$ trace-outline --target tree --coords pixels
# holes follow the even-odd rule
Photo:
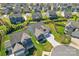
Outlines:
[[[73,18],[76,22],[77,18],[77,15],[73,15]]]
[[[4,31],[0,30],[0,52],[1,50],[2,44],[3,36],[3,32]]]

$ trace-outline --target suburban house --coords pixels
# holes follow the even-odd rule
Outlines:
[[[71,32],[71,33],[77,29],[79,29],[79,21],[78,20],[76,21],[72,20],[68,20],[67,25],[65,27],[65,31],[70,32]]]
[[[5,49],[6,55],[11,55],[12,53],[12,49],[10,40],[8,40],[4,43],[5,45]]]
[[[76,21],[69,20],[68,19],[67,24],[65,27],[65,33],[70,34],[74,31],[75,31],[76,27],[72,25],[74,24],[73,23]]]
[[[13,52],[12,53],[16,56],[21,56],[29,54],[30,51],[27,51],[30,49],[34,47],[34,46],[31,40],[31,37],[28,35],[26,30],[22,31],[14,33],[13,33],[9,35],[10,39],[10,43],[11,44],[7,43],[5,45],[9,44],[11,48],[10,50],[7,46],[6,49],[8,49],[9,53]],[[11,49],[11,52],[10,51]]]
[[[34,12],[36,13],[32,14],[32,19],[35,20],[40,21],[42,18],[42,14],[39,12]]]
[[[68,21],[67,26],[65,28],[65,33],[70,35],[71,37],[71,41],[78,45],[79,45],[78,41],[79,43],[79,21],[70,21],[72,20]]]
[[[18,14],[16,14],[9,16],[10,20],[12,24],[16,24],[24,22],[25,20],[20,13]]]
[[[72,32],[71,36],[75,38],[78,38],[79,40],[79,30],[75,30],[77,31]]]
[[[52,19],[56,19],[57,17],[56,11],[51,10],[47,13],[49,13],[49,18]]]
[[[9,10],[8,8],[4,8],[1,10],[3,15],[6,15],[11,12]]]
[[[15,4],[13,8],[13,12],[14,14],[21,13],[21,8],[19,4]]]
[[[68,4],[62,4],[64,3],[60,4],[60,7],[61,11],[62,11],[66,10],[67,6],[66,5]]]
[[[46,13],[49,9],[48,6],[50,5],[46,4],[42,6],[42,11],[43,9]]]
[[[32,9],[36,12],[40,12],[42,10],[42,6],[41,8],[40,4],[37,4],[33,6]]]
[[[59,5],[58,3],[53,3],[53,11],[58,11]]]
[[[66,18],[71,18],[72,16],[72,12],[64,11],[62,11],[62,16]]]
[[[28,28],[28,30],[30,30],[36,37],[40,43],[42,43],[47,40],[44,38],[49,37],[49,35],[50,29],[41,22],[39,22],[35,24],[30,24]]]
[[[26,15],[26,13],[30,13],[31,11],[29,7],[30,6],[27,6],[23,8],[23,11]]]
[[[77,45],[79,45],[79,30],[75,30],[77,31],[72,32],[71,37],[71,41]]]
[[[19,43],[16,43],[13,49],[13,52],[15,56],[25,56],[26,52],[25,54],[25,48],[23,47],[24,46]],[[27,53],[28,53],[28,52],[27,51]]]

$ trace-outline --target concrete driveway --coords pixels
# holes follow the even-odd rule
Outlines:
[[[72,46],[78,49],[79,49],[79,39],[75,38],[72,38],[71,41],[70,46]]]
[[[59,45],[61,45],[61,44],[54,40],[54,36],[52,34],[48,34],[51,35],[47,38],[46,39],[55,47]]]

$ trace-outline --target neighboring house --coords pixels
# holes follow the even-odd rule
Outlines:
[[[11,55],[12,53],[12,49],[10,40],[9,40],[5,42],[5,49],[6,55]]]
[[[72,7],[72,12],[77,12],[77,9],[74,7]]]
[[[14,14],[13,16],[9,16],[10,20],[12,24],[16,24],[24,22],[26,20],[19,14]]]
[[[66,27],[65,28],[65,33],[70,35],[71,37],[71,41],[77,45],[79,45],[78,41],[79,43],[79,21],[68,21],[68,23]]]
[[[21,7],[16,5],[13,10],[13,13],[16,14],[21,13]]]
[[[68,23],[67,24],[65,27],[65,33],[70,34],[74,31],[75,31],[76,27],[72,25],[72,22],[74,21],[71,21]]]
[[[74,21],[76,22],[72,22],[72,25],[78,29],[79,29],[79,21]]]
[[[60,45],[56,47],[55,46],[54,50],[53,50],[51,55],[54,56],[79,56],[79,50],[71,46],[67,45]]]
[[[40,21],[42,18],[42,14],[39,12],[34,12],[36,13],[32,14],[32,19],[35,20]]]
[[[31,13],[31,11],[29,7],[30,6],[25,6],[27,7],[23,8],[23,12],[26,14],[27,13]]]
[[[62,11],[66,10],[67,6],[68,5],[63,3],[59,5],[61,6],[60,7],[61,11]]]
[[[25,48],[23,47],[24,46],[19,43],[16,43],[13,49],[13,52],[15,56],[25,56],[26,52],[25,54]]]
[[[51,11],[47,12],[49,13],[49,18],[52,19],[56,19],[57,17],[56,11],[49,10]]]
[[[75,30],[77,31],[72,32],[71,36],[71,40],[74,44],[79,45],[79,30]]]
[[[63,6],[59,8],[61,9],[61,11],[67,10],[65,9],[68,8]]]
[[[58,7],[59,7],[58,3],[53,3],[53,11],[58,11]]]
[[[35,5],[31,8],[36,12],[40,12],[42,9],[42,7],[38,4]]]
[[[44,10],[46,12],[52,9],[50,8],[52,7],[50,3],[46,3],[42,6],[42,10]]]
[[[8,45],[11,45],[12,49],[11,49],[14,55],[19,56],[23,56],[29,54],[30,51],[27,51],[30,49],[34,47],[34,46],[31,40],[31,37],[28,35],[26,30],[18,32],[10,34],[9,35],[9,36],[11,40],[10,39],[10,44]],[[8,43],[7,42],[7,44],[8,44]]]
[[[64,11],[62,11],[62,16],[66,18],[71,18],[72,16],[72,12]]]
[[[71,36],[75,38],[79,39],[79,30],[75,30],[77,31],[72,32]]]
[[[79,29],[79,21],[76,21],[68,20],[68,22],[66,26],[65,25],[65,30],[66,34],[68,31],[70,34],[76,30],[77,29]]]
[[[27,33],[23,33],[21,40],[21,44],[22,43],[24,47],[26,47],[27,50],[33,47],[33,42],[32,44],[31,38]]]
[[[49,4],[46,4],[42,6],[42,10],[44,10],[46,12],[49,10],[48,5]]]
[[[67,24],[65,27],[65,33],[69,33],[70,34],[76,30],[77,29],[79,29],[79,24],[78,26],[79,22],[77,21],[69,20],[68,19]]]
[[[77,12],[79,12],[79,6],[77,6],[76,10],[77,8]]]
[[[5,15],[6,15],[10,13],[10,10],[7,8],[3,8],[2,10],[2,14]]]
[[[29,25],[28,30],[30,30],[36,37],[40,43],[42,43],[47,40],[44,38],[49,36],[50,29],[41,22],[37,22],[39,23]]]

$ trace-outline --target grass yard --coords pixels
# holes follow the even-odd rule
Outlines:
[[[7,29],[6,26],[0,26],[0,30],[3,30],[5,33]]]
[[[39,43],[34,35],[29,31],[28,31],[31,37],[32,37],[32,41],[37,50],[43,51],[42,50],[44,49],[42,45],[42,44]]]
[[[4,43],[2,42],[0,54],[0,56],[6,56],[5,51]]]
[[[46,24],[46,26],[49,26],[51,32],[55,36],[55,39],[57,42],[62,43],[64,44],[65,43],[65,44],[69,44],[70,43],[70,38],[67,38],[65,35],[57,33],[55,29],[55,25],[51,23],[48,24]],[[61,30],[64,30],[60,28],[61,30],[58,31],[60,32],[63,33]],[[63,43],[63,42],[65,42]],[[68,40],[68,41],[67,41]]]
[[[49,51],[47,52],[51,51],[51,50],[53,47],[47,40],[43,45],[38,42],[36,37],[29,31],[28,31],[31,37],[32,37],[32,41],[36,49],[35,55],[40,56],[41,53],[41,56],[43,51]]]
[[[64,27],[60,26],[56,26],[57,30],[58,33],[63,34],[64,34]]]
[[[33,55],[36,56],[42,56],[42,51],[36,50]]]
[[[50,52],[53,47],[51,44],[51,42],[50,44],[47,40],[43,45],[44,49],[44,51],[46,51]]]

